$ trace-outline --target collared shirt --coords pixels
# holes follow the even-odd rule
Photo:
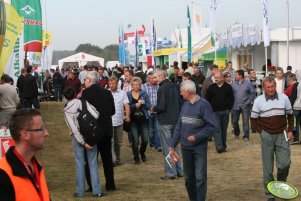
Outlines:
[[[233,109],[235,110],[239,110],[249,104],[254,100],[255,96],[255,90],[253,86],[249,80],[244,79],[240,84],[238,81],[234,81],[231,86],[232,86],[234,94],[234,102]]]
[[[201,96],[197,95],[196,96],[192,98],[189,102],[189,103],[193,104],[201,98],[199,97]]]
[[[279,99],[278,97],[278,93],[276,91],[275,94],[273,96],[269,96],[265,93],[264,93],[266,101],[268,101],[270,98],[270,100]]]
[[[152,106],[156,106],[157,104],[157,92],[159,88],[159,85],[153,85],[149,83],[146,83],[142,85],[142,90],[146,92],[150,99],[150,100]]]
[[[129,102],[126,92],[122,90],[118,89],[117,90],[113,92],[111,90],[112,95],[113,95],[115,107],[115,115],[112,116],[112,122],[113,126],[118,126],[123,124],[124,118],[124,104],[128,104]]]

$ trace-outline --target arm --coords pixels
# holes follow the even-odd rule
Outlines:
[[[234,102],[235,98],[234,100],[234,94],[233,89],[229,84],[229,98],[230,100],[229,105],[229,109],[228,107],[229,111],[233,108]]]
[[[247,82],[249,83],[248,86],[250,94],[249,95],[248,99],[245,104],[245,105],[249,105],[255,98],[256,96],[256,92],[254,88],[254,87],[251,82]]]
[[[130,107],[128,103],[124,104],[126,119],[125,120],[126,122],[130,122]]]
[[[288,98],[289,97],[285,97],[285,110],[287,111],[285,111],[287,115],[288,129],[289,132],[292,132],[293,131],[294,123],[294,119],[292,107],[290,102]]]
[[[150,110],[150,109],[152,106],[148,95],[145,93],[143,97],[143,98],[145,102],[145,104],[143,105],[146,110]]]
[[[293,108],[294,102],[295,104],[295,101],[297,98],[298,91],[297,90],[299,82],[298,84],[298,82],[294,84],[293,87],[292,92],[290,98],[291,105]]]
[[[164,90],[165,89],[160,88],[162,89],[159,88],[158,93],[157,102],[157,106],[154,106],[153,108],[154,112],[156,112],[158,114],[164,112],[166,107],[166,94]]]
[[[65,120],[68,127],[71,133],[72,134],[73,134],[77,141],[79,143],[83,145],[85,144],[85,142],[82,135],[81,134],[75,122],[75,118],[76,118],[73,114],[66,112],[65,113]]]
[[[258,119],[260,116],[260,112],[258,104],[258,99],[259,98],[255,99],[251,113],[251,117],[250,120],[251,124],[251,128],[256,130],[259,133],[263,132],[262,131],[262,129],[258,123]]]
[[[10,201],[15,201],[15,193],[14,188],[11,181],[9,177],[6,173],[6,172],[1,169],[0,170],[0,196],[1,200]]]
[[[181,116],[180,116],[176,125],[174,132],[174,134],[171,141],[171,146],[169,147],[172,147],[174,149],[180,141],[181,136],[182,128]]]

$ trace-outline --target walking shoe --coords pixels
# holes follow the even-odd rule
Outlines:
[[[163,176],[159,178],[162,180],[173,180],[177,178],[176,176]]]
[[[181,174],[177,174],[178,179],[179,178],[183,177],[185,176]]]
[[[145,155],[141,155],[141,158],[142,162],[146,162],[146,160],[147,160]]]
[[[97,194],[93,194],[93,197],[102,197],[106,195],[102,192],[102,193]]]
[[[291,145],[295,145],[300,143],[298,141],[294,141],[289,144]]]

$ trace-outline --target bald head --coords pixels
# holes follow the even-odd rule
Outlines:
[[[223,73],[222,75],[220,72],[216,72],[214,75],[215,81],[215,83],[219,85],[223,83],[224,81]]]

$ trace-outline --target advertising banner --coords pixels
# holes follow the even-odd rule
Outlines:
[[[22,19],[18,14],[14,8],[10,5],[6,3],[5,2],[6,16],[6,29],[2,50],[0,56],[0,76],[4,72],[7,65],[7,63],[11,55],[17,40],[18,39],[23,27],[22,26]]]
[[[1,53],[2,48],[4,40],[4,39],[6,28],[6,19],[5,4],[3,0],[0,0],[0,55]]]
[[[42,52],[42,14],[40,0],[11,0],[11,4],[24,19],[24,51],[29,52]]]

